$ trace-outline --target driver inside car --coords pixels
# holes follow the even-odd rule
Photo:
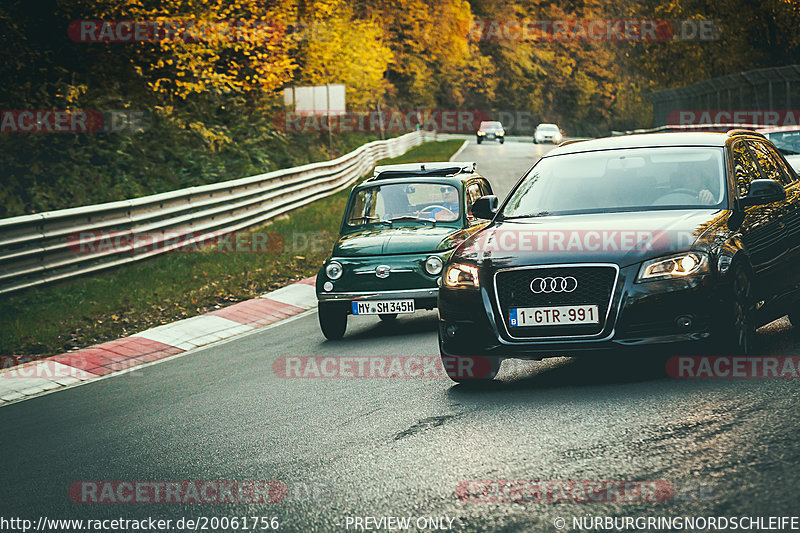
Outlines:
[[[442,195],[440,200],[436,202],[432,209],[427,213],[427,218],[439,221],[451,221],[457,218],[457,214],[459,209],[459,200],[457,191],[454,187],[446,186],[441,188]]]
[[[670,180],[672,192],[696,196],[695,197],[701,205],[712,205],[717,202],[716,195],[713,191],[718,188],[718,181],[714,176],[712,171],[705,167],[699,166],[690,170],[684,170],[676,171],[672,176]]]

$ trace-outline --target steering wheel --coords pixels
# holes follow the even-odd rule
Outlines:
[[[444,206],[437,204],[433,204],[435,205],[431,205],[427,206],[419,211],[419,215],[422,215],[427,212],[436,209],[440,209],[445,211],[450,214],[449,215],[454,217],[455,213],[451,210]]]
[[[677,204],[688,201],[696,202],[698,199],[698,194],[695,192],[688,189],[676,189],[656,199],[651,205],[668,205]]]

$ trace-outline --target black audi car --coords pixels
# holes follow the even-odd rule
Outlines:
[[[755,328],[788,314],[795,326],[800,325],[800,180],[784,158],[764,136],[741,129],[725,133],[675,133],[638,135],[565,143],[544,156],[523,176],[500,207],[496,196],[481,197],[473,206],[473,215],[493,221],[459,246],[446,264],[438,297],[440,351],[454,381],[493,377],[504,358],[540,359],[548,356],[591,354],[609,350],[681,343],[692,349],[714,350],[718,355],[752,354]],[[485,371],[468,373],[472,361],[489,361]]]

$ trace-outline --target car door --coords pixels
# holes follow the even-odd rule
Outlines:
[[[744,219],[740,227],[741,238],[750,260],[754,273],[754,287],[758,300],[765,300],[783,291],[783,284],[778,278],[786,250],[786,232],[780,221],[783,205],[775,204],[752,206],[746,208]],[[757,162],[757,159],[746,140],[738,138],[731,146],[731,152],[735,174],[734,178],[738,197],[743,198],[749,192],[750,184],[754,179],[765,179]]]
[[[752,140],[750,145],[763,176],[768,179],[772,179],[782,184],[786,190],[787,196],[785,201],[776,203],[774,207],[778,212],[779,225],[785,234],[784,239],[785,255],[779,269],[782,286],[785,290],[791,290],[797,287],[800,282],[800,268],[797,263],[800,259],[800,184],[796,183],[796,177],[771,143],[759,140]]]

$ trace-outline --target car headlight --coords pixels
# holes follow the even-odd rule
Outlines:
[[[504,133],[504,131],[500,131],[496,134],[499,136],[504,136],[505,131]]]
[[[479,288],[478,270],[477,267],[471,265],[459,263],[448,265],[444,278],[444,285],[451,288]]]
[[[482,136],[486,135],[485,134],[485,132],[479,131],[478,130],[477,135]]]
[[[339,262],[335,261],[330,261],[324,270],[328,278],[332,280],[338,280],[342,275],[343,271],[343,267]]]
[[[431,275],[437,275],[441,273],[443,265],[443,262],[441,258],[437,256],[431,256],[426,259],[424,267],[427,273]]]
[[[689,252],[668,257],[655,259],[644,262],[641,267],[637,278],[637,282],[679,278],[709,271],[708,263],[708,257],[705,253],[697,252]]]

